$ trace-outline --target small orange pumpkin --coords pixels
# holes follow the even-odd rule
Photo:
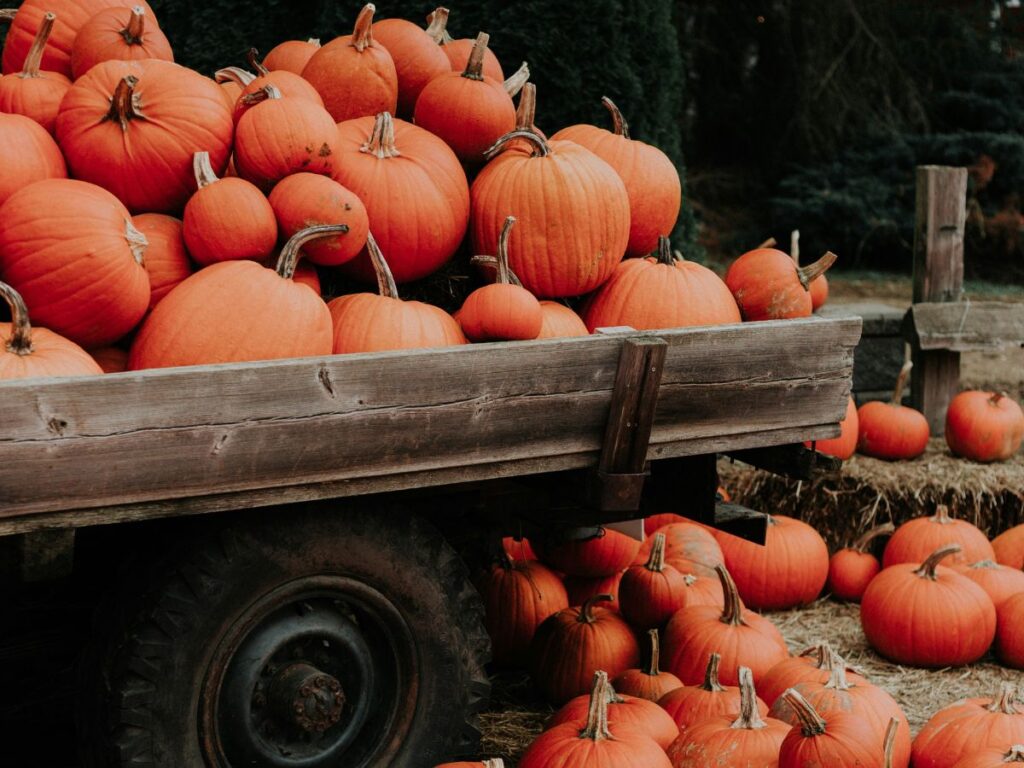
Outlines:
[[[539,542],[542,546],[535,546],[542,560],[558,571],[572,576],[605,577],[618,573],[632,564],[641,546],[641,542],[623,533],[604,526],[593,528],[570,529],[555,535],[551,540]]]
[[[844,461],[852,457],[856,450],[859,434],[859,421],[857,407],[855,402],[851,396],[848,400],[846,415],[840,423],[840,433],[839,437],[822,440],[805,442],[806,446],[812,448],[820,453],[833,456]]]
[[[147,24],[147,9],[140,5],[129,8],[109,8],[96,14],[80,29],[75,39],[71,56],[72,75],[76,79],[85,74],[94,66],[102,61],[156,59],[173,62],[174,56],[170,43],[151,15]]]
[[[953,565],[954,569],[980,586],[989,596],[998,611],[1001,605],[1013,596],[1024,593],[1024,571],[1017,570],[996,563],[991,560],[983,560],[967,565]]]
[[[305,227],[321,224],[343,224],[348,228],[345,234],[312,242],[305,247],[306,259],[315,264],[333,266],[347,262],[356,257],[366,244],[369,227],[367,211],[359,197],[339,183],[326,176],[308,173],[297,173],[286,177],[276,184],[269,196],[269,201],[283,235],[288,238]]]
[[[404,19],[392,18],[375,22],[372,26],[373,37],[386,48],[391,55],[395,65],[398,83],[398,115],[403,118],[411,118],[419,95],[429,82],[436,77],[452,70],[449,59],[427,32],[417,25]]]
[[[999,563],[1019,570],[1024,569],[1024,524],[1020,524],[1009,529],[998,535],[991,542],[995,555],[995,560]]]
[[[540,304],[542,312],[542,324],[537,339],[578,337],[590,335],[588,330],[581,317],[570,308],[559,302],[548,300],[541,300]]]
[[[262,63],[263,67],[270,71],[288,71],[300,76],[311,58],[321,46],[320,39],[310,38],[306,41],[296,40],[284,41],[273,48],[268,52]]]
[[[73,83],[62,73],[39,70],[42,56],[56,19],[54,13],[47,13],[43,18],[20,73],[14,73],[0,79],[0,112],[24,115],[35,121],[53,135],[61,102]]]
[[[828,642],[823,641],[806,649],[797,656],[784,659],[774,666],[762,678],[758,685],[759,694],[771,707],[786,690],[805,682],[825,683],[831,678],[833,666],[836,662],[845,663],[843,659],[836,654]],[[846,668],[846,680],[859,683],[867,682],[866,678]]]
[[[119,373],[127,371],[128,361],[129,354],[127,350],[117,346],[106,346],[91,350],[89,354],[101,368],[104,373]]]
[[[132,218],[133,224],[143,235],[148,243],[143,264],[149,277],[151,289],[149,309],[152,310],[173,288],[192,274],[193,270],[185,245],[182,222],[176,218],[162,214],[139,214]]]
[[[674,675],[659,669],[660,649],[658,629],[649,629],[648,634],[650,641],[649,661],[646,667],[626,670],[618,675],[611,683],[619,694],[657,702],[671,691],[683,687],[683,683]]]
[[[904,365],[897,380],[890,402],[874,401],[863,404],[858,410],[859,432],[857,450],[864,455],[891,461],[913,459],[923,454],[927,447],[930,434],[929,422],[918,410],[902,405],[902,396],[912,364],[909,360]]]
[[[830,251],[808,267],[797,268],[790,256],[779,250],[769,247],[759,247],[740,256],[730,267],[724,280],[732,292],[745,321],[756,321],[807,317],[811,315],[813,304],[809,290],[811,283],[833,265],[837,257]]]
[[[447,24],[449,20],[449,10],[445,8],[437,8],[427,16],[428,26],[426,30],[427,35],[437,43],[448,59],[450,71],[461,72],[465,70],[475,44],[475,40],[470,38],[458,39],[453,39],[447,30]],[[483,68],[483,74],[498,82],[502,82],[506,79],[501,66],[495,54],[488,48],[484,55]]]
[[[674,613],[686,606],[688,593],[685,576],[672,565],[665,562],[665,533],[655,533],[648,560],[643,564],[633,565],[624,573],[620,586],[619,595],[622,615],[637,629],[648,629],[664,625]]]
[[[831,556],[829,563],[829,573],[827,583],[827,589],[836,599],[854,602],[859,602],[870,581],[880,572],[881,566],[878,560],[869,550],[874,540],[882,536],[892,534],[895,529],[891,522],[870,529],[856,540],[851,547],[843,548]]]
[[[829,288],[826,275],[823,274],[813,279],[810,283],[809,290],[812,302],[812,311],[816,311],[820,307],[826,303],[829,292]],[[799,234],[799,230],[794,230],[791,234],[791,245],[790,254],[796,266],[800,268]]]
[[[900,525],[888,542],[883,554],[882,566],[886,568],[902,563],[920,564],[939,547],[952,543],[958,544],[961,549],[946,562],[965,565],[985,560],[995,560],[994,550],[984,533],[970,522],[952,517],[946,505],[936,505],[935,515],[913,518]]]
[[[947,443],[954,455],[980,462],[1004,461],[1017,454],[1024,439],[1024,413],[1019,405],[1003,392],[964,391],[955,396],[948,407],[945,423],[945,436]]]
[[[1013,744],[1024,743],[1024,711],[1016,701],[1018,690],[1012,682],[1003,681],[997,696],[966,699],[953,703],[934,714],[919,732],[913,743],[912,762],[914,768],[952,768],[959,760],[991,747],[1005,748]]]
[[[721,716],[734,718],[741,714],[742,694],[737,686],[725,686],[720,683],[719,675],[721,657],[718,653],[709,653],[702,680],[697,684],[676,689],[666,694],[658,703],[675,721],[681,732],[685,732],[694,727],[712,718]],[[760,697],[755,697],[754,705],[759,715],[763,717],[768,714],[768,707]]]

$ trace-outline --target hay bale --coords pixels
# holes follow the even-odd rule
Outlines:
[[[932,512],[937,504],[946,504],[954,516],[968,520],[992,536],[1024,521],[1024,454],[1019,454],[1009,461],[995,464],[980,464],[953,457],[943,439],[933,439],[924,455],[917,460],[905,462],[889,462],[857,455],[845,463],[839,472],[822,475],[810,482],[790,480],[725,459],[719,463],[720,480],[738,502],[757,510],[767,510],[802,519],[818,529],[833,549],[845,546],[870,527],[890,521],[897,525],[910,518]]]

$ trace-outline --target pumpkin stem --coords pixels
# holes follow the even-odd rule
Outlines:
[[[664,533],[656,533],[653,541],[648,560],[646,562],[644,567],[648,570],[653,572],[660,573],[664,570],[665,562],[665,550],[666,538]]]
[[[899,373],[890,402],[893,405],[901,405],[903,393],[911,370],[913,367],[913,362],[908,360],[904,364]]]
[[[522,89],[525,86],[531,75],[528,63],[524,61],[516,72],[504,81],[503,86],[509,96],[514,98]]]
[[[799,655],[800,658],[812,657],[813,656],[817,658],[816,668],[823,669],[828,662],[830,658],[832,650],[830,644],[826,641],[822,641],[817,644],[804,649]]]
[[[496,282],[502,284],[511,284],[512,282],[510,270],[508,262],[508,243],[511,231],[516,222],[515,216],[508,216],[505,220],[499,238],[496,257],[497,267],[497,275]]]
[[[193,160],[193,172],[199,189],[203,189],[219,180],[211,164],[210,157],[208,152],[203,151],[194,153]]]
[[[250,72],[238,67],[227,67],[216,71],[214,77],[216,82],[220,83],[233,82],[244,88],[253,82],[257,77]]]
[[[816,711],[810,703],[795,689],[790,688],[782,694],[782,699],[793,709],[801,728],[802,734],[806,737],[815,737],[826,733],[826,722]]]
[[[790,251],[791,258],[793,259],[795,265],[799,268],[800,262],[799,242],[800,236],[799,230],[792,230],[791,234]]]
[[[797,274],[804,289],[809,291],[809,287],[812,282],[826,272],[836,261],[838,256],[829,250],[820,258],[815,262],[806,267],[797,268]]]
[[[580,732],[580,738],[596,741],[612,738],[608,725],[608,705],[607,690],[609,686],[607,673],[599,670],[595,672],[590,697],[587,722],[585,726]]]
[[[520,95],[516,113],[516,130],[528,130],[535,131],[536,91],[536,86],[532,83],[527,82],[523,85]]]
[[[824,687],[840,691],[848,691],[851,687],[846,676],[846,662],[840,655],[833,650],[831,653],[829,662],[830,668],[830,678]]]
[[[610,594],[605,593],[592,596],[585,601],[581,606],[577,620],[579,623],[592,624],[595,620],[592,614],[592,609],[595,604],[599,602],[611,602],[615,598]]]
[[[473,255],[470,260],[473,265],[491,269],[497,271],[498,265],[498,261],[495,256],[487,255]],[[510,283],[519,287],[523,287],[520,280],[510,267],[508,273]]]
[[[138,78],[133,75],[126,75],[117,85],[112,97],[110,110],[104,119],[114,120],[119,123],[123,132],[127,132],[129,123],[133,119],[145,119],[139,110],[138,97],[133,90],[138,83]]]
[[[121,31],[121,35],[128,45],[142,45],[145,28],[145,9],[141,6],[134,6],[131,10],[131,14],[126,28]]]
[[[1002,566],[991,560],[984,560],[978,561],[968,566],[971,570],[978,569],[1000,569]]]
[[[389,298],[399,299],[398,290],[392,273],[380,249],[379,245],[371,233],[368,233],[366,248],[377,279],[379,295]]]
[[[669,237],[661,235],[658,241],[657,262],[664,265],[671,266],[675,264],[676,260],[675,256],[671,249],[671,245]]]
[[[279,89],[273,84],[268,84],[251,93],[241,96],[240,101],[247,107],[252,107],[260,103],[273,99],[281,99],[282,95]]]
[[[145,262],[144,256],[149,243],[144,233],[137,229],[130,218],[126,218],[125,223],[125,236],[136,262],[143,267]]]
[[[936,513],[932,518],[932,522],[944,525],[954,524],[955,520],[950,516],[948,506],[943,504],[941,504],[936,506]]]
[[[40,77],[40,68],[42,57],[57,15],[48,11],[41,22],[31,47],[24,62],[23,68],[19,76],[24,79],[36,78]]]
[[[891,717],[886,730],[883,744],[884,750],[884,768],[893,768],[894,764],[894,758],[895,744],[899,723],[898,717]]]
[[[1021,713],[1015,705],[1015,699],[1017,692],[1016,685],[1008,681],[1001,682],[1000,691],[998,695],[987,708],[989,712],[1013,715]]]
[[[861,553],[866,553],[869,546],[873,540],[879,537],[893,533],[895,529],[893,523],[889,522],[870,529],[861,536],[853,543],[852,548]]]
[[[8,352],[21,356],[26,356],[33,353],[31,327],[27,308],[20,294],[10,285],[0,282],[0,296],[10,307],[12,332],[6,346]]]
[[[603,96],[601,100],[604,107],[610,112],[613,122],[613,132],[617,135],[628,139],[630,138],[628,125],[624,117],[619,109],[610,98]]]
[[[914,572],[916,576],[930,580],[935,581],[937,578],[936,570],[941,560],[953,554],[961,552],[960,544],[951,543],[943,546],[932,553]]]
[[[366,48],[373,45],[372,28],[373,17],[375,12],[375,5],[372,3],[368,3],[361,9],[354,26],[351,45],[359,52],[363,52]]]
[[[752,671],[749,667],[740,666],[738,675],[741,698],[740,714],[737,720],[732,723],[731,729],[756,730],[766,728],[767,724],[760,715],[757,705],[757,700]]]
[[[1004,391],[1000,391],[994,393],[989,399],[988,401],[991,405],[996,406],[1004,399],[1008,397],[1008,393]]]
[[[649,629],[648,633],[651,648],[650,659],[648,667],[645,671],[645,674],[655,677],[660,674],[660,641],[658,629]]]
[[[777,244],[775,237],[770,237],[754,248],[756,249],[774,248]]]
[[[503,760],[499,758],[490,759],[484,760],[483,764],[483,768],[505,768]]]
[[[276,267],[277,274],[284,279],[292,280],[300,257],[302,247],[310,241],[324,237],[347,233],[350,228],[344,224],[331,225],[330,224],[312,226],[297,232],[287,241],[280,254]]]
[[[465,68],[462,74],[463,77],[474,80],[483,80],[483,76],[482,71],[484,58],[489,40],[489,35],[484,32],[479,32],[476,38]]]
[[[359,148],[361,152],[375,155],[380,159],[392,158],[401,156],[395,145],[394,119],[389,112],[381,112],[376,117],[371,134],[366,143]]]
[[[450,11],[444,7],[438,7],[431,13],[427,17],[428,26],[425,31],[438,45],[442,45],[450,43],[453,39],[446,30]]]
[[[719,672],[721,657],[719,653],[712,653],[709,657],[705,672],[704,680],[700,686],[701,689],[708,692],[720,693],[726,691],[725,687],[721,685],[719,677]]]
[[[547,157],[550,153],[550,149],[547,143],[543,137],[531,130],[516,129],[500,138],[488,149],[483,153],[486,160],[492,159],[503,150],[508,143],[515,139],[520,138],[525,139],[534,145],[533,156]]]
[[[715,567],[724,591],[724,608],[720,619],[723,623],[735,626],[745,625],[742,615],[744,607],[733,579],[724,565],[718,563]]]
[[[311,38],[313,37],[307,39],[307,44],[312,45],[316,48],[322,47],[320,38]]]
[[[6,9],[0,9],[0,22],[5,22],[9,23],[13,21],[17,13],[17,8],[8,8]]]
[[[1024,762],[1024,745],[1017,744],[1011,747],[1004,757],[1002,762],[1006,763]]]
[[[249,49],[247,56],[247,62],[252,70],[256,72],[258,76],[265,76],[270,74],[270,72],[259,59],[259,53],[257,48],[253,47]]]

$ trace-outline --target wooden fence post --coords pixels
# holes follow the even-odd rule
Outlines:
[[[919,166],[916,175],[916,217],[913,253],[913,303],[960,301],[963,282],[963,247],[966,213],[967,172],[965,168],[933,166]],[[946,408],[958,389],[960,374],[960,352],[944,350],[923,351],[916,346],[913,350],[912,402],[927,418],[933,436],[943,435]]]

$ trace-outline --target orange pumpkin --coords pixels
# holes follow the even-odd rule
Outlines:
[[[20,291],[36,322],[87,348],[109,344],[125,336],[141,320],[149,305],[150,285],[143,263],[147,240],[134,226],[127,210],[112,194],[96,186],[79,180],[51,179],[37,182],[10,196],[0,210],[0,278]]]
[[[185,246],[182,221],[164,214],[139,214],[132,219],[134,225],[145,237],[148,244],[145,251],[144,266],[149,278],[151,289],[149,308],[150,310],[177,285],[194,272]]]
[[[367,233],[367,247],[378,276],[378,294],[362,293],[345,295],[332,300],[329,305],[334,327],[334,339],[333,350],[335,354],[418,348],[442,347],[468,343],[457,321],[441,309],[432,305],[414,301],[404,301],[399,298],[396,285],[379,247],[372,235]]]
[[[302,72],[312,56],[321,48],[320,39],[311,38],[305,41],[297,40],[285,41],[272,48],[267,54],[262,63],[263,67],[270,71],[287,71],[301,76]]]
[[[434,768],[505,768],[504,761],[498,758],[474,762],[464,762],[446,763],[438,765]]]
[[[75,343],[46,329],[39,328],[33,329],[30,323],[28,311],[20,294],[7,284],[0,282],[0,299],[8,306],[11,316],[11,323],[0,322],[0,381],[15,379],[54,376],[64,377],[102,374],[103,370],[89,354]]]
[[[538,560],[528,538],[520,535],[503,537],[502,542],[503,551],[511,560]],[[573,604],[580,604],[580,601]]]
[[[726,274],[725,281],[732,293],[745,321],[755,321],[804,317],[810,316],[813,304],[809,291],[810,284],[836,261],[837,256],[830,251],[810,266],[797,268],[788,254],[773,248],[757,248],[742,255],[732,264]]]
[[[434,272],[453,256],[463,239],[469,220],[469,189],[465,174],[457,158],[441,140],[419,127],[382,113],[375,118],[362,118],[342,123],[337,129],[338,141],[333,178],[355,193],[367,207],[370,225],[382,250],[389,255],[389,264],[398,284],[419,279]],[[372,282],[376,273],[365,252],[342,268],[361,281]]]
[[[273,208],[261,191],[251,183],[241,178],[218,178],[212,169],[208,152],[197,152],[194,157],[194,170],[198,190],[189,200],[184,209],[183,234],[186,246],[193,259],[201,265],[240,259],[263,260],[271,254],[277,242],[278,230]]]
[[[283,249],[275,271],[248,260],[220,262],[199,271],[174,288],[147,318],[132,345],[129,366],[132,370],[152,368],[330,355],[332,343],[331,316],[323,300],[306,286],[292,282],[302,246],[313,238],[338,234],[338,226],[321,225],[304,230],[290,239]]]
[[[483,55],[490,37],[482,31],[478,36],[465,70],[461,73],[449,72],[432,79],[422,91],[415,105],[415,123],[443,139],[463,162],[477,164],[484,162],[484,153],[502,136],[515,129],[516,108],[501,82],[493,80],[482,74]]]
[[[668,693],[659,700],[659,705],[668,712],[682,732],[686,732],[691,728],[716,717],[726,717],[735,718],[741,714],[742,694],[737,686],[725,686],[720,683],[719,675],[721,656],[717,653],[712,653],[707,656],[707,660],[702,681],[697,685],[681,687]],[[760,697],[756,697],[754,703],[759,716],[768,715],[768,708]]]
[[[855,401],[849,397],[846,415],[840,423],[840,435],[835,438],[805,442],[806,446],[812,448],[820,453],[833,456],[844,461],[852,457],[856,450],[859,434],[859,421],[857,407]]]
[[[174,57],[171,45],[151,15],[147,15],[145,7],[138,5],[131,8],[108,8],[96,14],[80,29],[74,41],[71,57],[72,76],[77,79],[85,74],[98,63],[110,60],[126,60],[158,59],[173,62]]]
[[[1009,745],[1024,743],[1024,710],[1016,702],[1017,689],[1012,683],[1003,682],[997,696],[986,698],[972,698],[957,702],[937,712],[919,732],[913,743],[912,762],[914,768],[952,768],[959,760],[991,747],[1005,748]]]
[[[233,105],[233,118],[236,124],[250,105],[241,98],[258,92],[267,86],[272,85],[280,92],[282,98],[299,98],[321,107],[325,106],[323,100],[316,89],[300,75],[286,70],[278,70],[272,71],[259,61],[257,49],[251,48],[247,57],[248,63],[257,74],[235,67],[228,67],[217,72],[218,79],[232,79],[242,88]]]
[[[997,631],[995,643],[995,651],[997,656],[1003,664],[1012,668],[1024,670],[1024,593],[1019,593],[1003,601],[997,609]]]
[[[59,72],[40,71],[40,64],[44,50],[56,19],[54,13],[46,13],[42,20],[38,32],[21,71],[0,79],[0,112],[24,115],[38,123],[52,135],[55,131],[55,125],[61,101],[71,86],[71,80]]]
[[[626,670],[618,675],[611,683],[617,692],[623,695],[657,702],[671,691],[683,687],[683,683],[675,675],[659,670],[660,645],[658,629],[649,629],[648,634],[650,641],[649,661],[646,667]]]
[[[234,127],[221,90],[213,81],[176,64],[157,60],[101,62],[76,81],[63,101],[57,121],[57,137],[74,177],[100,185],[115,194],[131,210],[137,212],[167,212],[180,210],[197,187],[191,167],[195,151],[208,151],[214,171],[221,174],[228,163]]]
[[[91,350],[89,354],[100,367],[104,373],[120,373],[127,371],[128,359],[128,351],[117,346],[106,346]]]
[[[499,140],[488,155],[495,158],[478,175],[471,188],[472,212],[472,242],[475,253],[494,253],[500,224],[509,215],[515,216],[525,234],[510,247],[509,264],[526,289],[540,298],[556,298],[580,295],[594,290],[609,278],[624,255],[629,233],[629,204],[626,189],[616,172],[604,161],[572,142],[550,142],[528,131],[514,131]],[[499,153],[506,143],[523,138],[534,146],[534,155],[512,152]]]
[[[797,723],[785,738],[780,748],[777,768],[809,768],[813,766],[861,766],[868,767],[881,765],[884,759],[883,738],[876,733],[872,724],[855,714],[838,710],[820,713],[794,689],[789,689],[782,697],[793,709]]]
[[[542,542],[538,550],[542,560],[560,572],[573,576],[594,577],[612,576],[631,565],[642,543],[623,533],[607,527],[599,526],[593,528],[572,529],[562,532],[552,539]]]
[[[869,548],[877,537],[891,534],[895,529],[891,522],[871,529],[856,540],[852,546],[840,550],[831,556],[829,563],[829,572],[826,589],[837,599],[855,602],[859,602],[868,585],[881,569],[881,565]]]
[[[685,576],[672,565],[665,562],[665,533],[655,533],[648,560],[643,565],[634,565],[627,569],[622,578],[619,594],[622,614],[636,629],[648,629],[664,625],[675,612],[685,607],[688,593]]]
[[[955,764],[954,768],[1002,768],[1009,766],[1024,764],[1024,744],[1016,744],[1008,749],[1001,747],[992,747],[982,750],[975,754],[966,756]]]
[[[773,705],[787,689],[806,682],[826,683],[831,677],[834,663],[846,663],[833,650],[829,643],[823,641],[804,650],[800,655],[782,660],[770,669],[758,684],[758,692],[769,705]],[[866,678],[846,668],[846,680],[858,683],[867,682]]]
[[[937,505],[934,516],[914,518],[900,525],[889,541],[883,554],[882,564],[884,568],[901,563],[921,563],[938,548],[947,544],[956,543],[961,549],[946,562],[953,564],[965,564],[995,559],[994,549],[982,531],[967,521],[951,518],[947,505]]]
[[[991,560],[983,560],[967,565],[953,565],[954,569],[980,586],[988,594],[997,610],[1007,600],[1015,595],[1024,593],[1024,571],[1013,569],[996,563]]]
[[[701,265],[674,258],[668,237],[658,237],[657,257],[626,259],[618,265],[609,279],[588,301],[583,311],[583,318],[590,332],[599,327],[629,326],[638,330],[648,330],[736,323],[741,321],[739,310],[728,288],[713,271]]]
[[[398,85],[397,114],[404,118],[411,118],[418,97],[427,84],[437,76],[451,72],[451,64],[443,51],[421,27],[404,19],[393,18],[375,22],[372,26],[372,33],[375,40],[383,45],[391,55],[396,69]]]
[[[891,399],[888,403],[879,401],[865,403],[858,410],[859,432],[857,450],[862,454],[886,460],[908,460],[920,456],[927,448],[930,432],[927,420],[920,412],[901,404],[903,391],[912,365],[908,360],[901,370]]]
[[[954,455],[980,462],[1003,461],[1017,454],[1024,439],[1024,412],[1018,404],[1002,392],[965,391],[958,394],[949,404],[945,424],[945,439]]]
[[[427,17],[428,25],[426,33],[441,49],[446,56],[451,71],[460,72],[465,70],[475,44],[475,40],[471,38],[453,39],[447,31],[447,25],[449,18],[449,10],[445,8],[437,8]],[[483,75],[501,83],[506,79],[499,61],[489,47],[484,54],[483,67]]]
[[[348,228],[346,233],[337,237],[310,242],[305,248],[306,258],[312,263],[328,266],[342,264],[356,257],[365,245],[369,228],[366,209],[359,197],[329,177],[308,173],[296,173],[285,178],[276,184],[268,198],[284,237],[289,237],[303,228],[318,224],[343,224]]]
[[[301,262],[297,265],[293,278],[294,283],[308,286],[317,296],[321,296],[321,287],[319,274],[315,266],[309,263]]]
[[[658,148],[630,137],[627,122],[617,107],[608,97],[602,97],[602,103],[612,116],[613,132],[587,124],[569,126],[552,135],[553,140],[569,140],[589,149],[613,167],[622,179],[628,192],[631,222],[626,256],[646,256],[659,248],[659,239],[670,234],[675,226],[681,203],[681,184],[678,172],[671,160]]]
[[[566,576],[564,581],[571,605],[581,605],[593,596],[604,594],[609,595],[612,599],[604,604],[605,608],[615,611],[620,611],[618,595],[624,569],[608,576],[594,577]]]
[[[63,155],[53,139],[41,125],[26,116],[0,113],[0,143],[4,148],[4,166],[0,178],[0,206],[14,193],[37,181],[48,179],[66,178],[67,171]],[[0,84],[9,78],[0,78]]]
[[[392,56],[384,46],[374,41],[372,31],[374,4],[366,4],[357,17],[352,35],[336,38],[316,51],[301,74],[319,91],[326,108],[336,122],[344,121],[385,112],[394,113],[398,102],[398,76]]]
[[[559,302],[547,300],[542,300],[540,304],[542,312],[542,324],[537,339],[578,337],[589,335],[589,331],[581,318],[570,308]]]
[[[1024,523],[1011,528],[998,535],[991,543],[995,554],[995,560],[999,563],[1019,570],[1024,569]]]

